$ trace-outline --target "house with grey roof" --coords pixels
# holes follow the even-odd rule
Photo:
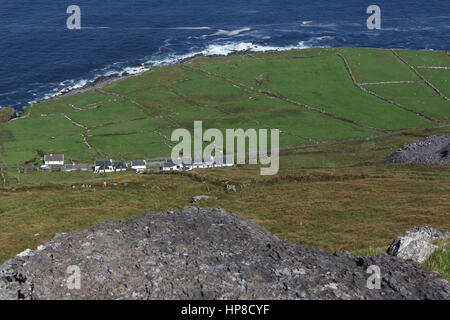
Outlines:
[[[116,172],[125,171],[127,170],[127,166],[125,162],[118,161],[114,161],[112,159],[108,160],[96,161],[93,168],[95,173],[101,173]]]
[[[73,164],[68,164],[64,165],[61,169],[61,171],[65,172],[82,171],[87,171],[91,170],[92,166],[92,165],[80,163],[71,163]]]
[[[181,170],[182,166],[183,165],[177,164],[175,164],[172,160],[168,160],[161,164],[160,169],[163,171],[174,171]]]
[[[45,166],[60,165],[64,165],[64,154],[50,154],[48,155],[44,155],[44,164]]]
[[[174,163],[172,160],[168,160],[160,165],[160,169],[164,171],[169,171],[173,170],[180,171],[186,171],[194,169],[204,169],[218,167],[224,167],[235,166],[232,158],[228,159],[225,157],[217,158],[211,157],[209,160],[197,161],[192,162],[192,159],[182,159],[181,163],[179,164]]]
[[[131,169],[136,170],[136,173],[140,173],[144,172],[147,168],[147,165],[146,160],[142,160],[140,161],[131,161],[130,165]]]
[[[215,158],[214,161],[214,167],[227,167],[234,166],[234,163],[232,158],[231,157],[229,158],[225,156],[221,158]]]

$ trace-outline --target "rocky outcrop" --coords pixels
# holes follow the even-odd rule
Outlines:
[[[387,157],[385,160],[394,163],[413,163],[436,164],[444,165],[446,164],[450,164],[450,157],[449,153],[450,149],[450,135],[446,135],[438,136],[432,135],[423,140],[416,141],[403,147],[399,150]]]
[[[440,239],[446,239],[450,238],[450,233],[446,232],[442,232],[432,227],[422,227],[411,229],[406,231],[404,237],[395,239],[386,252],[393,256],[397,256],[403,259],[410,259],[423,264],[428,258],[438,247],[430,242]]]
[[[225,187],[227,191],[231,191],[236,192],[237,190],[235,185],[230,183],[229,181],[223,181],[222,180],[221,185],[225,186]]]
[[[201,201],[201,200],[205,200],[210,198],[210,196],[204,195],[198,195],[200,196],[196,196],[192,197],[191,202],[191,203],[195,203]]]
[[[228,213],[222,209],[187,207],[180,211],[170,211],[143,215],[124,222],[108,221],[82,232],[56,235],[52,240],[33,251],[26,251],[0,266],[0,298],[25,299],[450,299],[450,285],[439,273],[423,269],[419,264],[383,254],[371,257],[353,255],[346,253],[331,254],[318,249],[280,240],[260,226],[242,217]],[[372,274],[378,267],[380,271],[380,287],[376,286],[377,274]]]

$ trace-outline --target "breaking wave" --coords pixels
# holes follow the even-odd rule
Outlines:
[[[252,29],[248,27],[246,27],[244,28],[238,29],[229,31],[221,29],[217,29],[219,30],[215,33],[210,35],[205,35],[202,37],[213,36],[218,36],[223,35],[231,37],[232,36],[239,35],[239,34],[247,31],[251,31]]]
[[[300,3],[294,0],[283,1],[283,6],[274,1],[207,1],[191,0],[188,4],[178,5],[182,1],[153,1],[151,8],[146,1],[100,1],[78,0],[83,8],[89,8],[82,20],[82,30],[68,31],[64,26],[61,7],[34,1],[4,1],[7,14],[3,15],[0,30],[2,49],[0,67],[0,106],[12,106],[18,110],[30,103],[35,103],[93,83],[102,77],[138,74],[156,65],[172,64],[199,54],[208,55],[225,55],[237,51],[262,51],[295,49],[311,47],[368,47],[449,50],[448,4],[441,0],[411,0],[406,7],[394,1],[380,0],[384,12],[390,12],[389,16],[384,16],[381,31],[367,30],[365,6],[356,0],[330,3],[329,11],[319,2]]]

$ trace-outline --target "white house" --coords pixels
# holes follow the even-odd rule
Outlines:
[[[224,156],[222,166],[226,167],[230,167],[234,166],[234,162],[233,159],[228,159],[225,157]]]
[[[185,171],[189,171],[193,170],[193,166],[192,161],[191,159],[187,159],[187,158],[182,160],[182,164],[180,170]]]
[[[133,161],[130,163],[130,167],[135,170],[136,170],[136,173],[140,173],[144,172],[147,168],[147,164],[145,160],[141,160],[143,161]]]
[[[44,155],[44,162],[45,166],[58,165],[64,165],[64,155],[62,154],[52,154],[48,155]]]
[[[218,161],[211,156],[211,159],[206,161],[196,162],[192,163],[192,159],[183,159],[180,164],[175,164],[172,160],[168,160],[162,164],[161,163],[160,169],[164,171],[174,171],[172,170],[181,171],[187,171],[195,169],[204,169],[218,167],[227,167],[234,166],[233,160],[225,157],[222,158],[222,161]]]
[[[231,159],[227,159],[227,157],[223,157],[221,162],[216,160],[214,160],[214,166],[217,167],[229,167],[234,166],[233,160]]]
[[[181,162],[178,164],[174,163],[172,160],[168,160],[162,164],[161,163],[160,169],[164,171],[189,171],[193,170],[194,166],[191,159],[185,158],[182,159],[178,158],[178,162]]]
[[[204,159],[203,164],[203,168],[213,168],[215,166],[215,162],[213,157],[211,157],[210,160],[205,161]]]
[[[82,171],[88,171],[91,166],[89,164],[85,164],[81,163],[77,164],[73,163],[74,164],[68,164],[64,165],[61,169],[61,171],[65,172]]]
[[[171,160],[166,160],[160,167],[160,169],[164,171],[175,171],[181,170],[182,165],[178,165],[176,164]]]
[[[96,161],[94,167],[94,172],[98,173],[100,172],[105,173],[122,171],[126,171],[127,167],[125,163],[123,162],[117,161],[113,161],[111,158],[110,160]]]
[[[193,165],[192,160],[191,158],[184,158],[183,157],[182,162],[181,170],[185,171],[189,171],[193,169]]]
[[[203,168],[207,168],[207,166],[205,162],[203,161],[199,162],[193,162],[192,165],[193,169]]]

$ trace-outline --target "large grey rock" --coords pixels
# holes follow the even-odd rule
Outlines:
[[[422,140],[416,141],[403,147],[386,158],[386,161],[394,163],[414,163],[437,164],[443,165],[450,164],[450,157],[449,153],[450,147],[450,135],[443,135],[439,136],[433,135]]]
[[[450,299],[450,284],[439,273],[423,269],[419,264],[383,254],[371,257],[356,256],[346,253],[331,254],[315,248],[308,248],[296,243],[281,241],[260,226],[242,217],[227,213],[223,209],[187,207],[180,211],[171,211],[144,215],[124,222],[108,221],[82,232],[56,235],[52,240],[33,251],[28,251],[6,262],[0,269],[0,297],[5,298],[42,299],[373,299]],[[381,289],[368,289],[368,270],[371,265],[379,266],[381,273]],[[77,266],[80,271],[80,289],[68,289],[69,266]]]
[[[404,259],[410,259],[420,263],[425,262],[428,258],[438,247],[430,242],[439,239],[446,239],[450,237],[448,232],[443,232],[431,227],[422,227],[408,230],[405,232],[405,236],[400,238],[395,239],[386,252],[393,256],[397,256]]]

